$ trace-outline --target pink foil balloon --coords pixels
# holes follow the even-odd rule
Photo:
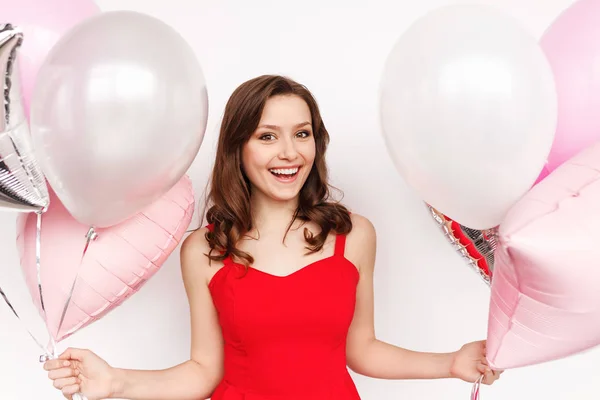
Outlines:
[[[546,166],[544,166],[544,167],[540,173],[534,184],[535,185],[539,184],[542,181],[548,176],[550,172]]]
[[[600,344],[600,142],[586,149],[554,171],[520,200],[510,211],[501,225],[493,279],[488,327],[487,351],[489,364],[496,369],[515,368],[549,361],[575,354]]]
[[[159,269],[178,245],[191,221],[194,208],[194,196],[190,180],[185,176],[169,192],[143,211],[119,225],[97,230],[98,238],[90,244],[80,267],[80,262],[85,243],[85,235],[89,227],[78,223],[66,210],[53,193],[48,211],[43,214],[41,244],[41,276],[44,300],[50,332],[57,342],[65,338],[102,317],[140,289]],[[37,283],[35,255],[36,215],[31,213],[19,216],[17,244],[27,284],[36,305],[41,312]],[[77,275],[76,285],[62,327],[58,330],[62,312],[73,282]]]
[[[29,111],[29,104],[38,71],[45,59],[48,52],[63,34],[76,24],[91,16],[97,14],[101,11],[93,0],[0,0],[0,10],[2,10],[2,22],[14,25],[21,29],[24,35],[23,45],[19,51],[22,88],[25,109]]]
[[[600,25],[599,21],[600,11],[600,0],[582,0],[576,2],[562,13],[550,26],[542,36],[540,44],[550,63],[555,79],[558,98],[558,111],[557,128],[553,145],[548,158],[548,167],[551,171],[586,147],[600,139],[600,74],[598,73],[600,53]]]

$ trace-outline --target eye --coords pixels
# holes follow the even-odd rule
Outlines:
[[[268,133],[261,135],[259,138],[259,140],[266,141],[271,141],[275,139],[275,137],[274,135],[270,133]]]
[[[308,131],[301,131],[297,133],[296,136],[300,138],[307,138],[309,137],[311,133]]]

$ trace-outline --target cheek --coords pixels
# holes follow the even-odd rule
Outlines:
[[[315,159],[316,153],[316,148],[315,143],[316,142],[313,141],[306,143],[306,146],[304,146],[301,152],[304,159],[307,164],[313,164]]]
[[[264,151],[261,151],[251,144],[247,144],[243,149],[242,154],[242,165],[246,174],[250,176],[255,174],[259,169],[261,170],[265,168],[268,162],[265,156]]]

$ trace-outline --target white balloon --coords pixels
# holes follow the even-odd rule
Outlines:
[[[389,152],[397,168],[405,180],[425,201],[457,222],[474,229],[487,229],[499,225],[509,208],[528,191],[543,168],[554,138],[557,116],[557,96],[551,68],[537,41],[514,20],[490,7],[459,5],[443,7],[424,16],[411,26],[398,40],[387,60],[381,86],[380,105],[382,128]]]
[[[84,224],[101,228],[117,224],[145,208],[171,189],[187,171],[196,156],[204,137],[208,114],[208,97],[204,74],[193,50],[176,31],[156,18],[129,11],[114,11],[100,14],[84,21],[65,34],[51,50],[39,72],[31,106],[31,129],[38,159],[47,178],[58,197],[75,219]]]

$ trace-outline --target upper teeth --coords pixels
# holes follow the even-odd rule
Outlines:
[[[271,172],[278,174],[283,174],[288,175],[295,174],[298,170],[298,168],[290,168],[288,169],[270,169]]]

